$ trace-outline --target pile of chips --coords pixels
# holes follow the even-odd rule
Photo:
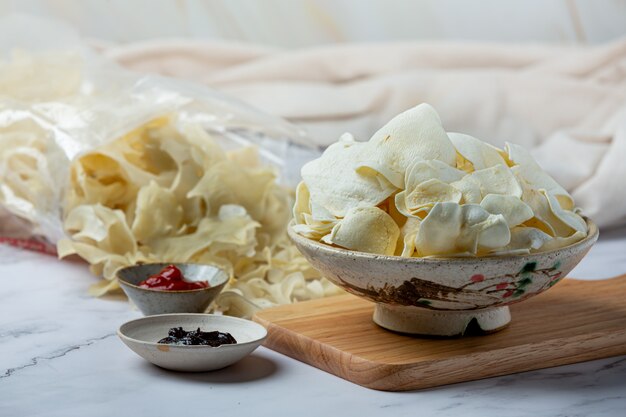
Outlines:
[[[60,257],[77,254],[88,262],[93,273],[106,278],[91,288],[95,296],[117,289],[115,274],[119,268],[139,262],[190,262],[219,264],[231,274],[231,280],[214,307],[231,315],[249,316],[259,308],[336,294],[341,291],[315,271],[288,240],[286,233],[294,193],[278,185],[274,169],[259,162],[256,148],[240,147],[257,139],[266,160],[283,137],[295,137],[291,127],[209,90],[174,80],[128,73],[97,57],[76,50],[31,52],[17,50],[0,60],[0,220],[0,233],[12,232],[22,238],[37,237],[56,244]]]
[[[81,73],[81,63],[77,56],[71,53],[43,53],[35,55],[18,50],[13,52],[10,60],[0,60],[0,212],[5,210],[15,216],[11,223],[22,221],[29,225],[20,228],[36,236],[45,236],[53,240],[60,237],[58,202],[63,189],[59,186],[67,171],[67,158],[61,147],[51,139],[49,118],[34,116],[32,104],[36,102],[45,103],[38,106],[37,112],[43,114],[52,101],[60,100],[77,93],[80,87]],[[0,232],[6,232],[12,225],[1,224]],[[42,219],[41,213],[52,213],[50,217]]]
[[[141,262],[187,262],[216,264],[225,268],[232,277],[229,285],[217,301],[217,308],[233,315],[250,316],[256,309],[301,300],[322,297],[337,293],[338,289],[312,269],[285,236],[292,199],[290,192],[277,184],[274,169],[260,164],[256,148],[246,147],[226,152],[201,126],[179,120],[175,115],[155,119],[120,138],[81,155],[72,162],[70,170],[70,183],[65,195],[64,212],[64,227],[68,237],[59,241],[58,250],[61,257],[76,254],[90,263],[92,272],[106,279],[92,288],[94,295],[100,295],[117,288],[115,273],[119,268]]]
[[[436,111],[428,104],[422,104],[395,117],[372,136],[368,142],[359,142],[346,133],[320,157],[302,167],[302,180],[297,189],[294,211],[295,231],[305,237],[328,244],[357,251],[406,257],[471,256],[522,254],[562,247],[580,240],[587,235],[587,224],[575,209],[572,197],[540,167],[526,150],[508,142],[504,149],[499,149],[468,135],[445,132]]]

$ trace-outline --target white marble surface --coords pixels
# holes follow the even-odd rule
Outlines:
[[[232,367],[214,373],[186,374],[164,371],[144,361],[124,346],[114,333],[121,323],[141,315],[121,300],[94,299],[87,295],[86,289],[94,280],[83,263],[59,261],[52,257],[0,245],[0,416],[93,416],[228,415],[232,416],[281,414],[302,416],[367,415],[385,416],[424,415],[459,416],[624,416],[626,408],[626,356],[407,393],[378,392],[363,388],[264,348]],[[626,230],[603,233],[600,241],[571,276],[600,279],[626,273]]]

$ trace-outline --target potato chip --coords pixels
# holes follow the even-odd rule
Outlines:
[[[303,214],[304,222],[303,224],[294,224],[294,231],[306,237],[311,238],[318,240],[324,236],[330,233],[332,229],[340,220],[336,219],[332,221],[320,220],[315,219],[309,214]]]
[[[193,259],[201,259],[204,252],[209,250],[209,255],[216,255],[223,251],[229,251],[242,256],[252,256],[255,252],[256,240],[255,229],[261,226],[251,218],[242,206],[232,205],[224,205],[220,208],[217,218],[203,218],[195,232],[180,236],[162,237],[149,243],[149,252],[159,254],[165,259],[176,260],[180,262]]]
[[[61,198],[65,178],[68,171],[66,156],[57,144],[49,138],[50,132],[46,126],[25,117],[26,113],[13,108],[6,108],[0,103],[0,146],[0,203],[5,210],[24,221],[24,229],[33,234],[46,236],[52,239],[61,237],[58,202]]]
[[[134,219],[131,228],[133,234],[138,242],[145,242],[162,237],[170,235],[179,231],[183,224],[183,209],[178,203],[175,195],[172,191],[159,186],[154,182],[150,182],[150,184],[140,189],[136,199]]]
[[[408,217],[399,211],[396,205],[395,201],[396,195],[392,195],[386,200],[378,206],[380,208],[389,214],[397,225],[402,228],[404,224],[408,221]]]
[[[576,213],[572,211],[566,210],[562,208],[559,201],[555,196],[550,194],[547,190],[540,190],[541,193],[547,198],[550,209],[553,215],[558,218],[561,222],[565,224],[577,232],[587,233],[587,227],[586,223],[583,218]]]
[[[188,194],[188,198],[198,197],[204,200],[209,212],[215,213],[223,204],[233,204],[237,202],[256,217],[260,216],[270,189],[276,176],[270,171],[262,170],[258,172],[241,170],[228,161],[224,160],[216,163],[207,169],[202,177],[195,186]]]
[[[579,229],[586,232],[586,225],[583,219],[573,212],[562,210],[555,197],[552,201],[552,207],[550,204],[549,193],[545,190],[536,190],[532,188],[526,183],[522,181],[524,188],[522,201],[532,209],[534,214],[533,218],[525,222],[525,225],[537,228],[554,237],[565,237],[569,236]],[[570,213],[569,217],[566,213]],[[560,214],[555,214],[555,211]]]
[[[432,207],[437,202],[450,202],[459,203],[462,198],[462,194],[459,190],[448,184],[437,179],[432,179],[423,182],[416,187],[412,189],[399,192],[396,196],[396,206],[400,212],[408,216],[416,216],[421,212]]]
[[[260,162],[258,148],[251,146],[246,146],[238,149],[231,150],[226,153],[226,157],[231,161],[236,163],[237,165],[242,166],[249,168],[263,168]],[[207,135],[205,131],[201,129],[203,135]],[[206,142],[204,139],[202,143]]]
[[[405,189],[409,190],[428,180],[436,179],[448,184],[461,180],[466,174],[466,173],[437,160],[431,160],[427,161],[419,161],[411,165],[407,170],[405,177]]]
[[[467,175],[479,185],[481,191],[481,195],[483,198],[488,194],[511,195],[519,198],[522,194],[522,189],[515,177],[507,167],[503,165],[497,165],[492,167],[476,171]]]
[[[293,227],[295,232],[309,238],[317,240],[330,233],[335,224],[339,221],[333,216],[322,208],[317,205],[311,204],[310,197],[306,184],[303,181],[298,184],[296,191],[296,200],[293,209],[293,216],[296,224]],[[312,211],[316,213],[317,215],[311,213]]]
[[[328,147],[321,157],[304,165],[301,171],[302,177],[308,188],[310,193],[311,204],[315,203],[337,217],[343,217],[350,209],[358,207],[372,207],[378,205],[396,190],[394,186],[378,174],[370,172],[365,175],[358,173],[355,169],[361,161],[365,144],[355,141],[351,135],[343,135],[339,142]]]
[[[456,164],[455,162],[456,169],[463,171],[466,173],[471,173],[475,171],[474,165],[467,159],[457,151],[456,156]]]
[[[474,170],[480,170],[492,167],[498,165],[507,166],[504,160],[500,155],[497,150],[481,141],[469,135],[458,133],[452,133],[448,132],[448,136],[459,154],[470,163]]]
[[[313,201],[310,201],[310,218],[317,222],[334,222],[338,219],[332,213],[319,204]]]
[[[462,205],[464,223],[457,244],[465,251],[476,254],[507,245],[510,241],[510,231],[507,223],[503,216],[499,214],[490,214],[481,207],[477,205]]]
[[[572,198],[567,191],[556,182],[550,175],[546,173],[534,159],[529,152],[520,146],[507,142],[505,148],[508,153],[509,158],[515,165],[510,169],[518,178],[525,181],[531,187],[535,189],[545,189],[549,194],[553,195],[558,199],[561,206],[567,210],[572,210],[575,206]]]
[[[420,160],[437,160],[454,167],[456,159],[456,152],[446,133],[441,126],[441,122],[435,110],[429,104],[421,104],[396,116],[372,136],[365,146],[363,159],[356,165],[357,171],[369,168],[379,173],[397,188],[404,188],[405,174],[409,166]]]
[[[458,251],[456,240],[460,234],[463,223],[463,216],[461,206],[454,203],[436,203],[422,222],[419,227],[415,242],[417,252],[419,256],[442,255],[453,253]]]
[[[541,250],[551,250],[561,248],[575,243],[581,240],[586,237],[586,233],[578,231],[573,234],[567,237],[560,237],[554,238],[548,241],[542,246]]]
[[[399,228],[390,216],[382,210],[376,207],[356,207],[347,212],[345,217],[333,227],[331,233],[321,238],[323,242],[336,245],[347,249],[359,251],[389,255],[394,255],[397,242],[400,232]]]
[[[446,202],[435,204],[420,225],[416,240],[416,250],[420,256],[447,255],[460,252],[477,253],[479,249],[491,249],[506,245],[510,239],[509,229],[503,216],[490,214],[477,205],[460,205],[455,203]]]
[[[315,223],[311,224],[297,224],[293,225],[294,232],[299,234],[305,237],[310,239],[319,240],[323,237],[330,233],[332,229],[336,223]]]
[[[510,195],[487,194],[480,203],[480,206],[488,212],[492,214],[499,214],[503,215],[509,227],[512,228],[521,224],[531,219],[534,215],[533,210],[518,197]]]
[[[478,204],[482,201],[483,195],[481,188],[481,184],[475,178],[470,175],[467,175],[460,180],[449,184],[461,192],[462,196],[461,202],[464,204]]]
[[[416,247],[416,239],[419,228],[422,221],[416,218],[408,218],[405,224],[401,227],[400,232],[400,237],[402,245],[402,249],[399,256],[406,257],[410,257],[414,255]]]
[[[98,247],[111,253],[121,254],[134,253],[137,249],[137,245],[132,233],[126,222],[125,214],[119,210],[113,210],[99,204],[95,205],[85,205],[79,206],[70,211],[67,216],[64,224],[67,232],[71,234],[72,238],[79,241],[88,242],[94,242]]]
[[[419,161],[411,165],[407,171],[405,177],[406,190],[397,193],[394,199],[396,209],[406,217],[414,216],[425,217],[423,210],[431,207],[436,201],[452,201],[459,202],[462,196],[461,191],[446,185],[464,178],[465,173],[442,162],[437,160],[430,161]],[[424,204],[419,203],[420,198]]]
[[[296,224],[301,224],[305,222],[304,218],[304,214],[310,214],[310,194],[306,185],[302,180],[298,185],[296,189],[296,194],[295,201],[292,214]]]
[[[497,255],[527,254],[541,250],[545,243],[554,239],[551,236],[538,229],[531,227],[513,227],[511,230],[511,238],[509,244],[492,252],[492,254]]]
[[[70,211],[64,223],[70,239],[62,239],[57,246],[59,257],[64,257],[75,253],[90,263],[92,272],[98,275],[103,275],[109,279],[113,279],[115,272],[120,268],[146,259],[138,251],[137,244],[127,223],[123,211],[114,210],[98,204],[79,206]]]

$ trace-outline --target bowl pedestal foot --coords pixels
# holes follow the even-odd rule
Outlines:
[[[447,311],[433,310],[419,307],[391,305],[377,303],[374,312],[373,319],[375,323],[386,329],[403,333],[438,336],[460,336],[464,334],[472,322],[484,333],[491,333],[503,329],[511,320],[510,310],[507,306],[477,310]]]

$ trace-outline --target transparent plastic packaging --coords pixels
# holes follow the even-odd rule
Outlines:
[[[85,153],[123,136],[139,126],[163,115],[176,114],[179,121],[200,124],[226,151],[255,144],[263,162],[279,169],[281,183],[294,187],[299,177],[299,168],[303,162],[316,156],[318,151],[310,147],[303,131],[281,119],[264,114],[249,106],[203,86],[164,77],[131,73],[101,58],[84,45],[77,36],[65,27],[49,21],[17,16],[0,20],[0,43],[6,55],[0,58],[0,220],[0,237],[44,239],[53,244],[64,236],[62,225],[62,198],[68,182],[70,162]],[[18,28],[39,25],[38,34],[26,34]]]
[[[286,230],[291,214],[293,191],[300,177],[300,166],[319,155],[301,129],[203,86],[164,77],[131,73],[105,60],[83,45],[72,31],[51,21],[16,16],[0,20],[0,50],[11,51],[0,57],[0,241],[64,257],[76,254],[90,264],[91,273],[105,278],[90,288],[91,295],[101,295],[118,288],[115,271],[130,264],[153,262],[188,262],[217,264],[232,276],[228,285],[213,306],[213,310],[249,318],[258,308],[333,295],[340,291],[311,267],[288,240]],[[38,25],[34,34],[22,29]]]

